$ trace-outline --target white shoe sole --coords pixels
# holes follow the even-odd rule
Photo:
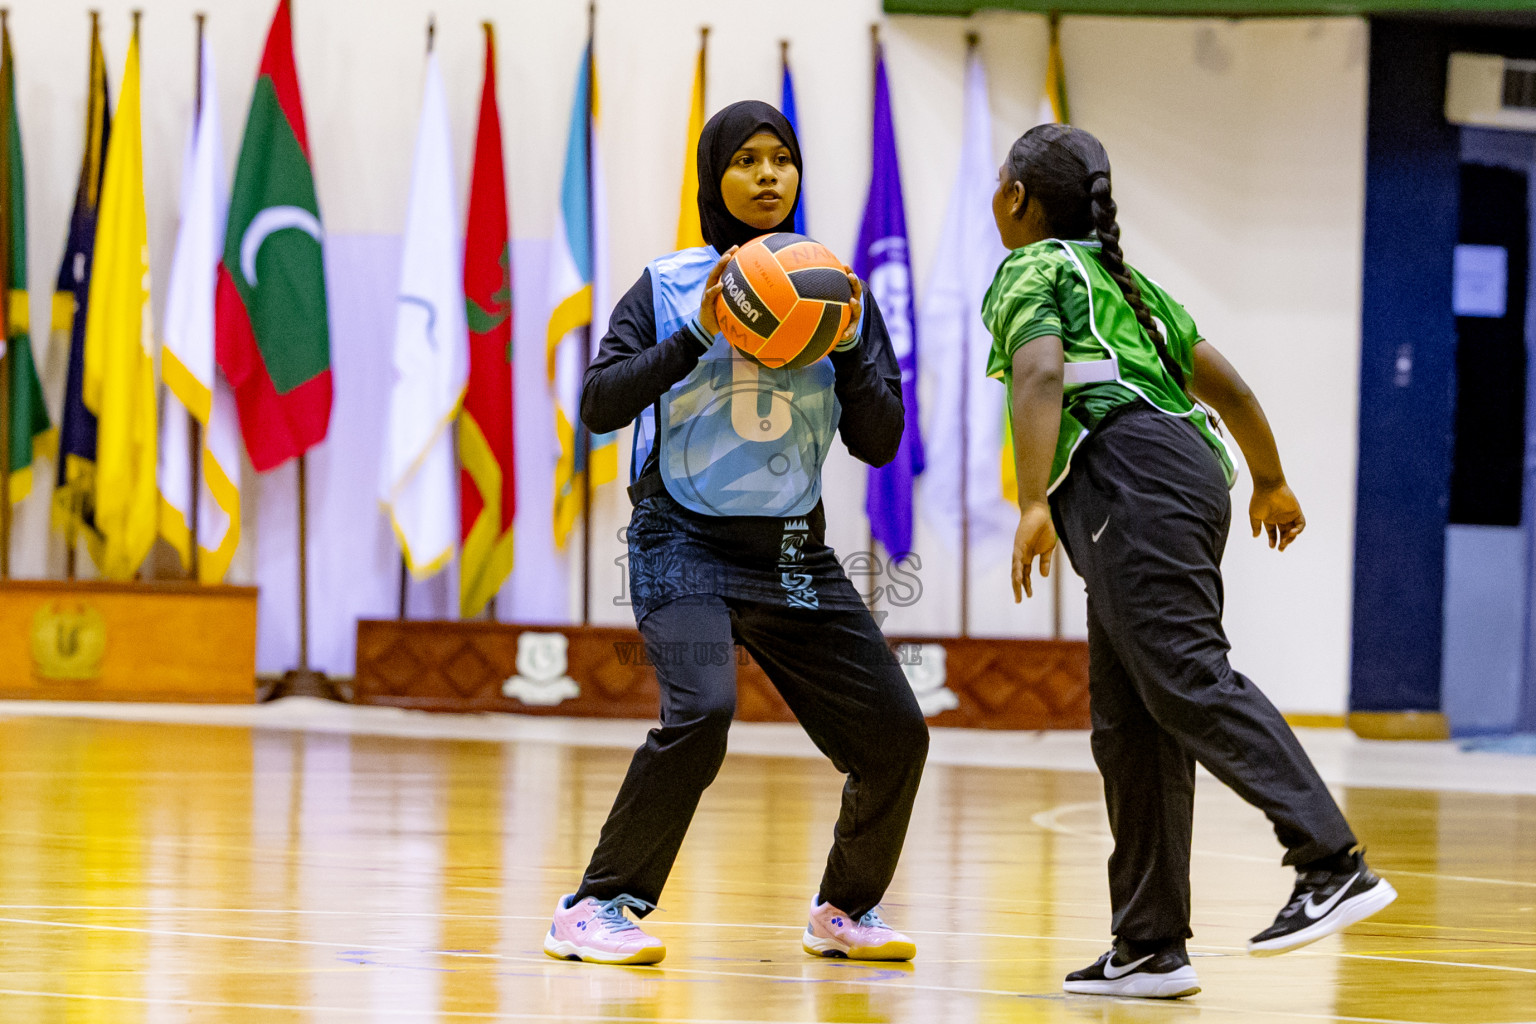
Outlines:
[[[837,957],[857,960],[906,961],[915,958],[915,944],[908,942],[889,942],[877,947],[850,947],[834,939],[817,936],[808,928],[802,935],[802,947],[809,954],[822,957]]]
[[[1135,972],[1114,980],[1066,981],[1063,985],[1063,991],[1074,994],[1120,996],[1124,997],[1169,999],[1195,995],[1201,991],[1196,973],[1191,966],[1186,965],[1171,972],[1159,974]]]
[[[1274,956],[1297,949],[1336,933],[1375,914],[1392,903],[1398,895],[1394,887],[1384,880],[1380,880],[1374,887],[1351,899],[1341,902],[1333,912],[1309,926],[1296,932],[1261,942],[1250,941],[1247,948],[1250,956]]]
[[[610,965],[641,965],[658,963],[666,956],[666,950],[663,945],[644,947],[632,953],[621,954],[578,945],[574,943],[556,940],[553,935],[546,933],[543,943],[545,953],[554,958]]]

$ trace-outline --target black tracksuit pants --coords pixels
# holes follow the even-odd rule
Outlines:
[[[1109,863],[1113,935],[1138,946],[1181,941],[1191,936],[1189,870],[1196,761],[1269,818],[1292,866],[1325,857],[1355,845],[1354,834],[1285,720],[1255,685],[1228,664],[1229,644],[1222,628],[1223,588],[1219,565],[1230,528],[1231,500],[1217,457],[1189,422],[1138,405],[1108,416],[1075,453],[1072,470],[1050,498],[1055,526],[1088,592],[1092,750],[1103,777],[1114,847]]]
[[[661,689],[661,721],[634,756],[575,898],[609,899],[623,893],[657,904],[703,790],[713,781],[726,753],[727,731],[736,707],[736,666],[731,641],[738,641],[758,662],[819,749],[847,776],[833,843],[818,894],[856,919],[879,903],[895,871],[927,754],[928,730],[910,686],[869,612],[796,609],[777,605],[704,595],[672,601],[647,615],[639,625]]]

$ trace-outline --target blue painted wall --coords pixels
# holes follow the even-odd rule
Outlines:
[[[1536,56],[1536,33],[1508,28],[1471,27],[1425,21],[1378,19],[1372,21],[1368,113],[1353,639],[1350,708],[1356,711],[1441,710],[1445,544],[1455,410],[1456,325],[1451,306],[1452,259],[1459,232],[1459,130],[1443,119],[1446,61],[1453,50]]]
[[[1440,710],[1443,578],[1454,399],[1455,325],[1451,307],[1452,262],[1458,227],[1459,131],[1445,122],[1442,111],[1449,33],[1443,26],[1375,20],[1372,24],[1367,139],[1359,442],[1352,663],[1350,706],[1353,711]]]

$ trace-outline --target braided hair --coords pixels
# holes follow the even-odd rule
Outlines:
[[[1139,287],[1126,266],[1121,246],[1116,204],[1112,196],[1109,159],[1103,145],[1090,133],[1062,124],[1044,124],[1031,129],[1012,144],[1006,163],[1009,179],[1021,183],[1027,194],[1039,199],[1049,230],[1058,238],[1083,238],[1093,233],[1100,242],[1100,262],[1116,282],[1139,323],[1154,345],[1162,365],[1181,389],[1185,386],[1184,373],[1171,355],[1162,332],[1145,303]]]

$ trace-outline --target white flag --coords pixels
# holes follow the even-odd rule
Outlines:
[[[456,461],[452,427],[464,395],[468,370],[468,348],[459,221],[454,204],[455,186],[446,98],[436,53],[428,55],[422,114],[415,151],[405,229],[392,361],[394,377],[390,395],[381,478],[381,494],[411,574],[419,579],[434,574],[451,559],[459,534]]]
[[[965,443],[965,493],[969,508],[969,534],[972,545],[1012,536],[1018,513],[1001,495],[1000,462],[1004,428],[1004,387],[984,375],[992,338],[981,318],[982,299],[1005,255],[991,212],[991,198],[997,186],[986,78],[978,52],[971,50],[966,74],[960,168],[945,217],[917,328],[925,348],[924,372],[932,381],[931,419],[925,433],[927,468],[920,480],[922,515],[954,551],[961,547],[961,452]]]
[[[167,298],[160,370],[167,386],[166,409],[160,420],[157,482],[161,497],[159,532],[176,549],[185,566],[191,562],[193,464],[191,446],[192,417],[203,427],[197,510],[198,578],[203,583],[219,583],[227,572],[239,540],[241,463],[238,421],[231,388],[215,364],[214,306],[218,264],[223,252],[228,200],[222,157],[214,67],[210,42],[204,37],[200,57],[200,108],[189,133],[182,178],[182,209]]]

